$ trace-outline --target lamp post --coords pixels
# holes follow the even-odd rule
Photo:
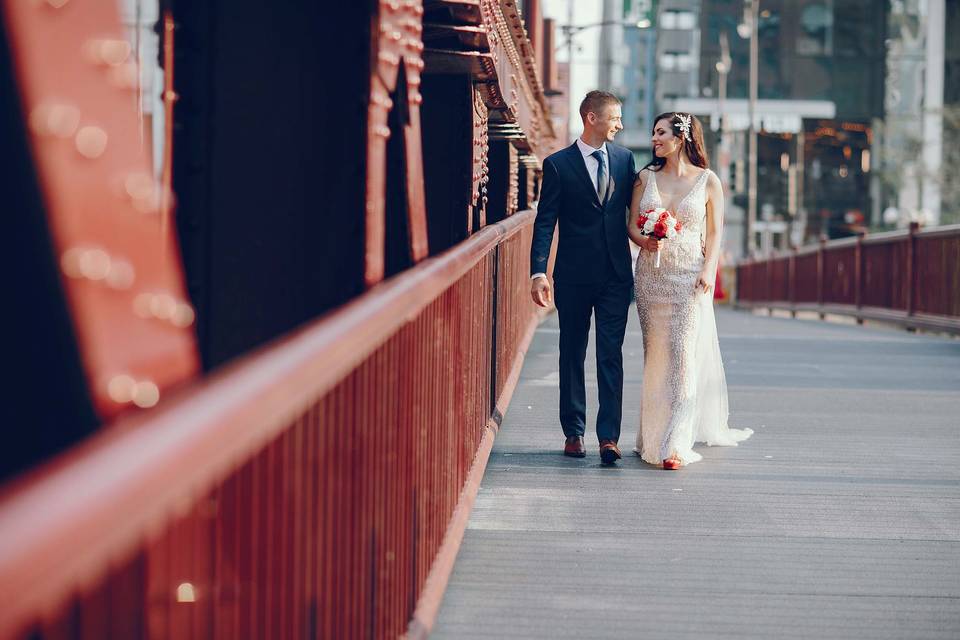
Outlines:
[[[759,0],[744,0],[744,22],[737,27],[740,37],[749,37],[750,49],[749,63],[748,136],[748,207],[746,223],[745,254],[750,255],[756,250],[756,241],[754,231],[757,219],[757,169],[758,155],[757,132],[755,119],[758,94],[758,30]]]
[[[730,55],[728,35],[724,30],[720,35],[721,56],[715,66],[718,73],[718,111],[720,150],[720,176],[722,184],[729,185],[729,144],[725,130],[726,121],[725,114],[727,94],[727,85],[728,75],[732,67],[732,59]]]

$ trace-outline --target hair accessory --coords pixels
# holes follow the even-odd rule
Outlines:
[[[691,124],[692,118],[690,114],[685,115],[677,112],[676,117],[679,122],[679,128],[684,138],[688,141],[692,141],[691,130]]]

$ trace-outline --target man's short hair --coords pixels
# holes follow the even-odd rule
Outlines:
[[[598,115],[604,107],[610,104],[614,104],[618,105],[622,104],[619,98],[615,95],[605,91],[595,90],[587,93],[580,105],[579,110],[582,119],[586,120],[587,114],[591,111]]]

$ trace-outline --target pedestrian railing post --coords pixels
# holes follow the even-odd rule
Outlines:
[[[791,317],[796,318],[796,311],[797,267],[796,267],[798,251],[798,246],[791,246],[791,253],[788,259],[788,280],[787,284],[788,290],[788,300],[790,307],[790,311]]]
[[[905,295],[906,313],[908,317],[914,315],[916,306],[915,303],[916,292],[915,283],[917,276],[917,249],[916,234],[919,229],[919,222],[911,222],[909,228],[905,257],[906,264],[905,273],[906,282]]]
[[[767,257],[761,264],[764,276],[762,281],[763,287],[763,299],[767,304],[768,313],[772,313],[772,307],[770,306],[772,285],[771,287],[772,277],[772,272],[769,257]]]
[[[863,324],[863,318],[860,312],[863,305],[863,289],[864,267],[863,246],[864,232],[859,232],[857,236],[854,255],[854,303],[857,310],[856,321],[859,324]]]
[[[824,306],[825,280],[826,276],[825,269],[825,258],[827,235],[821,234],[819,241],[819,246],[817,252],[817,305],[820,319],[825,319]]]

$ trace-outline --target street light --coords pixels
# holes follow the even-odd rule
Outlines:
[[[726,121],[725,113],[726,107],[728,75],[732,68],[732,58],[730,54],[729,42],[726,30],[720,33],[720,43],[721,55],[715,66],[718,73],[718,109],[720,153],[719,161],[720,176],[723,184],[729,184],[729,142],[725,131]]]
[[[759,0],[744,0],[744,11],[743,22],[737,26],[737,32],[743,38],[750,38],[748,117],[749,121],[748,136],[749,145],[748,156],[748,208],[746,224],[745,253],[750,256],[756,248],[756,241],[754,235],[757,217],[757,164],[758,158],[757,131],[755,121],[755,117],[758,95],[758,32]]]

